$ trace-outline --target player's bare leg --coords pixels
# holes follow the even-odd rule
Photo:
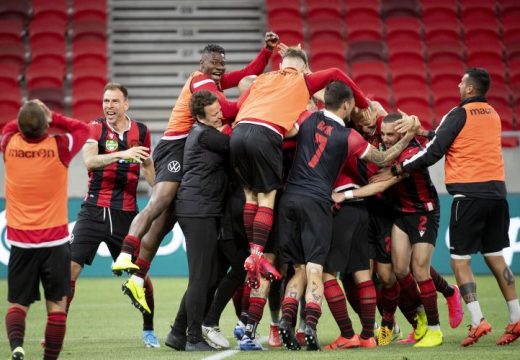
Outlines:
[[[299,264],[294,266],[294,274],[287,284],[282,305],[282,317],[279,326],[282,340],[286,348],[290,350],[298,350],[301,348],[295,336],[294,329],[298,312],[298,306],[300,299],[304,293],[306,285],[306,272],[305,265]]]

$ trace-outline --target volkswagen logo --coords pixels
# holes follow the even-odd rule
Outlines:
[[[181,164],[177,161],[175,160],[168,163],[168,170],[171,172],[177,173],[178,172],[181,170]]]

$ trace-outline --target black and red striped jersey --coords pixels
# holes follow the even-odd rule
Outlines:
[[[118,210],[129,211],[137,211],[136,193],[140,171],[140,164],[132,159],[124,159],[100,168],[89,171],[89,178],[88,191],[85,197],[84,202],[89,204]],[[96,142],[98,147],[98,154],[107,154],[126,150],[135,146],[144,146],[150,149],[151,143],[151,137],[149,129],[142,123],[129,119],[129,126],[122,134],[118,133],[110,127],[104,118],[99,118],[90,123],[90,135],[87,142]]]
[[[420,170],[415,170],[409,173],[409,176],[398,183],[391,188],[394,203],[394,207],[398,212],[407,213],[421,213],[433,211],[439,206],[439,201],[437,192],[432,182],[427,168]],[[422,148],[417,140],[413,139],[408,146],[403,151],[397,160],[398,164],[410,158],[420,151]]]
[[[345,127],[343,121],[335,115],[325,110],[314,113],[303,122],[299,128],[295,158],[287,180],[285,193],[294,193],[327,201],[331,201],[332,188],[339,173],[349,153],[357,157],[362,157],[369,148],[369,144],[354,130]]]

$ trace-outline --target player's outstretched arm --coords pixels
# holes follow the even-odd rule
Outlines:
[[[336,192],[332,194],[332,198],[334,202],[339,203],[346,200],[352,199],[356,199],[368,197],[383,192],[400,181],[405,177],[403,176],[395,176],[383,181],[368,184],[362,187],[356,189],[350,190],[343,192]]]
[[[83,159],[86,167],[89,171],[101,168],[121,160],[130,160],[133,162],[142,163],[150,157],[149,150],[147,147],[142,146],[138,146],[122,151],[106,154],[98,154],[98,144],[95,142],[87,142],[83,147]]]

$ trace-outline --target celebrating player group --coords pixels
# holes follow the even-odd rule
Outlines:
[[[50,111],[40,100],[24,103],[17,118],[3,128],[1,147],[6,167],[7,238],[12,247],[8,270],[8,305],[6,326],[13,359],[23,359],[25,318],[31,304],[40,298],[38,287],[41,279],[47,300],[48,318],[43,344],[46,359],[57,359],[62,348],[68,316],[74,316],[73,299],[77,281],[84,266],[92,263],[101,241],[106,243],[114,262],[111,270],[115,275],[132,274],[121,288],[143,316],[143,344],[154,349],[161,346],[154,330],[154,292],[149,270],[161,242],[177,221],[185,235],[189,281],[164,344],[178,351],[212,351],[231,347],[218,324],[227,302],[233,300],[238,320],[234,332],[241,350],[264,350],[255,333],[268,300],[271,313],[269,346],[298,350],[333,350],[387,346],[401,334],[394,317],[398,307],[414,330],[397,342],[417,347],[442,346],[443,338],[437,305],[438,292],[447,300],[450,327],[457,328],[463,319],[463,299],[472,323],[460,345],[471,346],[492,330],[478,302],[476,281],[470,267],[472,255],[480,252],[496,279],[509,310],[509,323],[495,344],[506,345],[520,337],[520,309],[513,276],[501,253],[508,245],[509,214],[500,139],[501,120],[485,97],[491,81],[486,69],[469,67],[460,77],[460,104],[445,115],[435,131],[424,131],[417,116],[403,112],[389,113],[376,101],[369,99],[347,74],[336,68],[313,72],[304,49],[283,44],[275,33],[268,32],[259,54],[243,69],[226,72],[225,50],[214,43],[203,48],[199,68],[189,76],[173,108],[167,127],[152,154],[149,128],[125,114],[129,108],[128,92],[124,85],[108,82],[102,95],[103,116],[87,124]],[[450,221],[450,260],[457,284],[450,285],[431,265],[439,227],[440,202],[427,168],[445,156],[445,185],[453,198]],[[70,238],[67,231],[66,166],[81,147],[89,178],[88,190]],[[338,339],[327,345],[319,343],[319,323],[324,298],[338,326]],[[136,204],[137,184],[141,172],[152,189],[147,207],[138,212]],[[263,73],[274,51],[281,54],[280,70]],[[355,332],[347,308],[347,300],[359,317],[363,329]],[[237,86],[241,94],[237,101],[227,99],[223,91]],[[48,135],[48,126],[60,127],[66,134]],[[376,321],[376,308],[382,317]]]

